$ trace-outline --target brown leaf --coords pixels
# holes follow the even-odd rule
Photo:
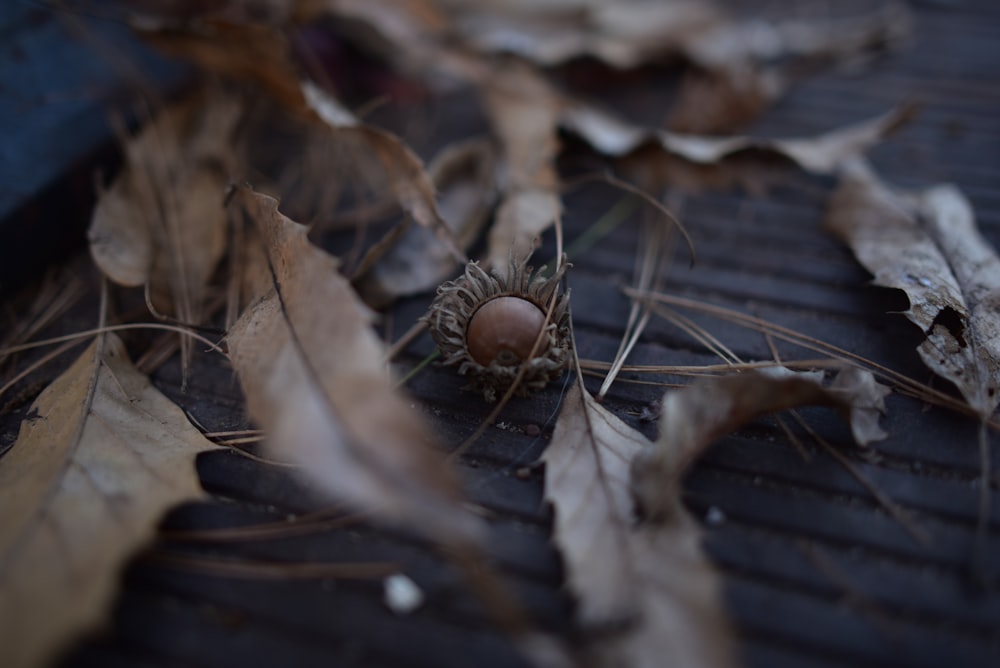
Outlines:
[[[333,131],[345,153],[355,158],[354,168],[370,186],[385,181],[404,210],[421,225],[435,232],[458,263],[468,259],[458,248],[451,230],[438,213],[434,185],[420,158],[395,135],[375,127],[363,124],[331,95],[313,83],[304,80],[301,85],[306,103]]]
[[[816,174],[832,174],[846,161],[869,149],[886,135],[910,119],[915,110],[912,106],[903,107],[876,118],[810,138],[778,139],[767,139],[742,136],[732,137],[709,137],[674,133],[662,130],[638,127],[591,106],[577,102],[567,105],[560,121],[565,128],[581,137],[600,153],[614,157],[624,156],[647,144],[655,145],[667,153],[698,165],[712,165],[743,152],[758,151],[787,158],[804,170]]]
[[[785,19],[786,12],[748,19],[735,16],[713,2],[618,2],[611,5],[580,0],[535,3],[469,2],[465,0],[444,0],[441,4],[451,18],[451,31],[480,55],[512,54],[546,68],[583,57],[593,57],[615,68],[630,68],[678,57],[694,65],[671,115],[670,127],[676,131],[718,134],[729,133],[751,120],[802,76],[822,65],[858,65],[879,51],[899,46],[912,31],[912,15],[904,5],[892,4],[859,15],[842,18],[817,17]],[[439,29],[437,39],[448,33]]]
[[[496,134],[502,146],[505,174],[501,188],[503,193],[502,200],[489,236],[488,264],[495,270],[505,271],[511,257],[528,257],[539,244],[538,237],[560,217],[562,212],[555,161],[559,148],[556,133],[561,100],[542,77],[525,66],[509,65],[500,69],[485,83],[485,103]]]
[[[692,72],[685,75],[677,101],[672,108],[666,125],[671,131],[690,134],[727,134],[741,128],[754,119],[787,90],[790,84],[789,79],[774,68],[761,68],[748,65],[740,67],[732,67],[720,72]]]
[[[338,271],[337,260],[308,242],[307,229],[278,213],[276,200],[242,188],[234,198],[256,224],[265,244],[273,289],[245,311],[228,335],[232,361],[247,398],[248,414],[268,432],[267,446],[271,456],[299,465],[302,474],[330,496],[387,520],[404,524],[435,539],[452,542],[477,540],[481,525],[460,507],[456,481],[440,457],[428,447],[434,440],[426,424],[394,387],[385,363],[385,348],[371,330],[373,317]]]
[[[91,254],[102,271],[114,282],[129,286],[148,285],[158,307],[170,309],[185,322],[198,323],[202,293],[224,250],[226,221],[224,203],[225,189],[236,159],[231,143],[233,131],[242,111],[237,98],[221,93],[193,96],[165,110],[125,145],[126,165],[109,189],[102,193],[96,206],[88,233]]]
[[[690,1],[654,2],[631,0],[611,4],[580,0],[568,0],[540,3],[485,2],[464,0],[441,0],[440,4],[452,19],[452,29],[472,48],[484,54],[506,53],[516,55],[546,68],[583,57],[592,57],[616,68],[630,68],[677,54],[705,70],[720,72],[790,57],[841,59],[861,54],[865,49],[894,44],[906,37],[912,28],[912,16],[904,5],[891,4],[862,15],[838,19],[743,19],[730,15],[718,3]]]
[[[203,323],[206,288],[225,249],[227,222],[224,204],[225,192],[238,160],[232,141],[236,126],[242,114],[242,102],[231,94],[218,91],[193,95],[163,111],[124,147],[127,164],[108,190],[100,194],[88,232],[91,256],[111,281],[128,286],[145,286],[154,310],[172,315],[180,322],[196,325]],[[183,336],[180,341],[185,382],[192,353],[191,340]]]
[[[807,405],[831,406],[850,424],[855,441],[861,446],[886,437],[878,425],[878,416],[885,411],[884,400],[890,389],[877,383],[870,372],[851,367],[840,370],[828,387],[823,386],[821,377],[776,367],[767,371],[757,370],[731,375],[704,379],[682,389],[666,393],[663,399],[660,417],[660,435],[654,447],[644,450],[632,463],[632,489],[644,515],[652,521],[664,521],[678,511],[680,476],[697,457],[717,439],[761,415]]]
[[[333,134],[335,150],[351,157],[356,172],[372,189],[388,188],[396,197],[403,209],[422,225],[435,231],[450,248],[459,261],[465,261],[437,211],[433,185],[418,156],[392,133],[362,123],[333,96],[311,81],[302,80],[288,40],[278,27],[259,23],[240,23],[215,18],[201,21],[185,30],[159,30],[148,33],[147,37],[163,50],[188,58],[208,70],[241,80],[254,82],[287,109],[300,117],[325,123]],[[316,11],[314,7],[303,7],[291,13],[312,16]],[[356,3],[346,1],[341,9],[349,14]],[[326,175],[307,175],[312,178],[326,178]]]
[[[180,501],[202,495],[194,465],[195,454],[214,448],[187,420],[182,411],[159,392],[132,365],[120,340],[111,334],[96,341],[38,397],[12,449],[0,462],[0,653],[0,664],[13,668],[42,665],[58,653],[70,639],[103,623],[125,559],[153,536],[157,521],[166,509]]]
[[[439,193],[437,207],[463,253],[475,241],[486,222],[496,196],[496,155],[491,143],[481,140],[469,140],[446,147],[430,164],[428,170]],[[409,227],[377,262],[355,282],[357,289],[369,305],[379,309],[400,297],[412,295],[432,289],[454,274],[457,263],[452,252],[432,233],[424,227]]]
[[[874,284],[905,291],[911,307],[904,313],[927,337],[917,350],[925,364],[936,373],[954,383],[970,406],[984,416],[990,416],[1000,402],[1000,258],[977,230],[971,208],[964,196],[952,185],[939,185],[915,194],[896,191],[884,185],[866,164],[858,161],[847,165],[829,207],[826,224],[850,245],[859,262],[875,275]]]
[[[738,665],[733,648],[733,634],[723,608],[719,577],[703,552],[701,533],[696,522],[684,512],[662,525],[644,527],[632,531],[621,556],[627,559],[635,570],[637,611],[640,621],[629,631],[598,644],[594,649],[599,665],[609,668],[657,668],[665,665],[722,668]]]
[[[717,21],[703,33],[689,36],[683,47],[684,53],[690,60],[706,70],[718,72],[774,61],[784,58],[820,58],[834,61],[858,58],[868,49],[896,46],[911,34],[913,26],[913,17],[909,9],[902,4],[889,4],[865,14],[842,18],[823,18],[764,20],[760,19]]]
[[[733,666],[730,631],[722,610],[718,578],[701,552],[698,526],[681,510],[668,522],[652,525],[636,525],[633,501],[629,488],[629,465],[635,457],[652,446],[647,439],[595,402],[576,382],[567,394],[553,437],[542,458],[546,465],[545,498],[555,507],[555,539],[565,559],[569,587],[577,600],[577,620],[586,630],[604,626],[628,626],[617,637],[603,638],[590,648],[599,665],[631,668],[668,665],[687,666]]]
[[[674,51],[694,34],[699,34],[726,17],[711,3],[688,1],[661,2],[627,1],[612,4],[577,0],[540,3],[489,3],[446,0],[441,4],[449,8],[454,28],[469,46],[482,53],[507,53],[516,55],[542,66],[554,66],[578,57],[591,56],[619,68],[633,67]]]

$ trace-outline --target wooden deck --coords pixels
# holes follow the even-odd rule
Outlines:
[[[805,461],[772,418],[720,440],[685,481],[685,502],[704,523],[706,549],[724,574],[728,608],[739,630],[742,657],[751,668],[996,666],[1000,656],[1000,476],[994,473],[986,570],[971,580],[968,568],[977,514],[979,462],[973,421],[895,394],[883,423],[891,436],[862,456],[832,413],[803,410],[809,425],[832,443],[889,497],[909,512],[929,540],[922,544],[884,510],[850,472],[797,428],[812,457]],[[248,668],[252,666],[519,666],[525,662],[488,620],[454,568],[418,539],[352,523],[274,540],[206,541],[183,535],[192,531],[279,522],[321,509],[323,504],[281,470],[222,450],[198,458],[199,475],[212,500],[187,504],[166,517],[159,542],[134,560],[125,574],[111,632],[78,644],[64,666],[183,666]],[[1000,7],[983,2],[917,2],[914,43],[860,73],[828,72],[801,83],[753,128],[769,136],[809,135],[880,114],[905,100],[922,102],[919,118],[872,152],[874,164],[893,183],[911,188],[952,181],[970,198],[986,238],[1000,244]],[[893,310],[905,308],[903,296],[866,285],[870,277],[821,225],[829,183],[801,177],[762,196],[714,192],[681,201],[681,214],[697,244],[699,262],[692,270],[680,254],[666,281],[669,292],[749,313],[839,346],[922,380],[932,380],[915,353],[919,332]],[[543,630],[572,639],[571,602],[563,591],[560,558],[550,542],[551,517],[542,500],[543,470],[523,468],[539,457],[551,435],[564,387],[556,383],[535,398],[515,400],[460,462],[470,498],[485,509],[492,530],[491,555],[512,589]],[[609,361],[616,350],[629,304],[619,289],[630,281],[638,235],[634,221],[573,258],[569,284],[580,356]],[[78,168],[111,138],[97,134],[94,145],[73,155],[39,155],[18,147],[26,164],[39,159],[47,172],[0,202],[0,264],[42,276],[41,263],[17,261],[24,239],[39,241],[51,232],[55,212],[36,196],[67,193],[83,204],[57,223],[79,231],[89,216]],[[383,602],[381,581],[248,579],[198,574],[169,565],[173,555],[288,562],[393,562],[423,589],[427,603],[411,615],[394,615]],[[246,428],[241,396],[229,368],[218,358],[198,356],[187,392],[180,391],[180,364],[175,358],[155,372],[154,383],[210,432]],[[487,416],[490,406],[459,389],[463,381],[447,370],[429,367],[407,385],[450,445],[460,443]],[[653,321],[631,359],[638,364],[696,364],[716,362],[698,343],[664,321]],[[566,236],[572,242],[621,197],[607,185],[577,188],[566,196]],[[606,399],[609,409],[651,435],[641,413],[663,393],[654,386],[619,382]],[[772,358],[763,335],[693,312],[692,316],[746,360]],[[631,78],[617,100],[637,120],[660,123],[654,74]],[[410,139],[422,154],[459,133],[487,127],[466,104],[452,123],[444,106],[429,135]],[[401,334],[427,307],[429,296],[401,301],[385,316],[395,336]],[[14,403],[3,411],[4,447],[9,445],[27,405]],[[413,367],[433,349],[426,335],[405,351],[400,366]],[[72,134],[72,114],[29,132]],[[374,119],[392,125],[415,112],[388,109]],[[0,77],[5,88],[18,83],[6,67]],[[992,433],[993,460],[1000,461],[1000,437]],[[778,345],[788,358],[815,356]],[[555,246],[548,238],[539,257],[551,258]],[[5,153],[2,174],[17,174]],[[6,143],[17,126],[2,123]],[[23,22],[8,31],[38,30]]]

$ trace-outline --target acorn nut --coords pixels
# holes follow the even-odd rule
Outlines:
[[[514,296],[502,296],[488,301],[477,309],[470,320],[466,337],[469,354],[479,365],[488,366],[493,362],[505,366],[513,366],[529,358],[545,320],[544,312],[528,300]]]
[[[459,373],[470,378],[466,389],[482,393],[486,400],[492,402],[511,387],[522,368],[524,372],[515,393],[522,396],[539,389],[562,374],[568,363],[570,343],[568,293],[556,294],[566,266],[549,278],[533,272],[525,263],[512,260],[506,277],[494,271],[487,273],[475,262],[469,263],[463,276],[441,285],[425,319],[442,354],[444,365],[457,366]],[[546,312],[555,294],[555,301],[550,322],[546,325]]]

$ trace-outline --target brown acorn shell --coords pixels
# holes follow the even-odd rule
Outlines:
[[[514,393],[523,397],[562,375],[570,360],[569,293],[558,294],[550,321],[534,357],[526,359],[552,299],[558,288],[567,265],[548,278],[512,258],[506,277],[493,270],[488,273],[475,262],[469,262],[462,276],[441,285],[425,319],[442,355],[442,364],[457,367],[459,373],[470,377],[466,389],[482,393],[486,401],[493,402],[510,388],[523,366],[524,374]],[[504,326],[504,318],[515,321],[507,331],[495,331]],[[488,323],[473,322],[477,315],[490,319]],[[514,304],[509,298],[523,300],[525,304]],[[539,321],[535,313],[542,313]]]

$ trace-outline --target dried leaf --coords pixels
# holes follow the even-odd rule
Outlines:
[[[555,537],[566,563],[569,587],[578,600],[577,615],[581,623],[587,626],[602,626],[626,620],[635,614],[635,590],[634,573],[624,565],[621,549],[633,521],[632,499],[628,487],[628,463],[649,444],[646,438],[623,423],[597,403],[575,383],[564,400],[552,441],[541,458],[546,465],[545,497],[555,508]]]
[[[635,126],[591,106],[576,102],[566,106],[561,118],[561,124],[568,130],[577,134],[603,155],[621,157],[638,149],[645,144],[654,144],[669,154],[699,165],[712,165],[742,152],[759,151],[786,157],[806,171],[817,174],[832,174],[846,161],[866,151],[886,135],[908,121],[916,109],[911,106],[902,107],[876,118],[810,138],[780,139],[765,139],[741,136],[735,137],[710,137],[681,134]]]
[[[598,665],[630,668],[662,665],[723,667],[733,664],[730,633],[721,605],[718,579],[700,550],[700,534],[695,523],[681,510],[669,522],[637,526],[629,482],[630,461],[651,446],[648,440],[595,402],[578,383],[568,392],[551,442],[543,456],[546,467],[545,497],[555,508],[555,538],[566,563],[568,586],[577,599],[577,619],[584,629],[628,625],[617,637],[603,638],[591,648]]]
[[[865,15],[836,19],[826,18],[779,20],[760,19],[719,21],[703,33],[687,40],[683,48],[685,56],[698,66],[687,73],[677,101],[671,112],[668,127],[675,132],[710,134],[730,134],[754,119],[775,100],[781,97],[806,71],[815,70],[818,65],[858,64],[877,51],[897,47],[911,34],[913,22],[911,12],[903,5],[887,5]]]
[[[548,68],[580,57],[593,57],[617,68],[630,68],[678,54],[705,70],[717,72],[793,57],[840,59],[861,54],[864,50],[898,43],[912,30],[912,15],[904,5],[890,4],[864,15],[838,19],[746,20],[730,15],[717,3],[680,0],[665,2],[630,0],[610,4],[588,0],[557,0],[543,3],[489,2],[462,0],[440,0],[439,4],[452,19],[452,29],[472,48],[484,54],[508,53]]]
[[[308,105],[333,131],[343,142],[342,149],[356,159],[355,167],[368,184],[377,184],[384,179],[404,210],[423,226],[434,231],[450,251],[457,262],[463,262],[467,259],[459,249],[448,226],[440,216],[436,205],[434,184],[424,169],[421,159],[397,137],[386,131],[363,124],[333,97],[311,82],[305,81],[301,84],[304,97]]]
[[[673,132],[692,134],[729,134],[749,123],[787,90],[790,84],[789,78],[775,68],[762,68],[746,65],[741,67],[732,67],[720,72],[691,72],[685,75],[678,98],[671,111],[666,125]]]
[[[746,19],[730,15],[719,4],[704,2],[617,2],[612,5],[584,0],[568,0],[540,3],[469,2],[465,0],[443,0],[440,4],[451,19],[451,29],[464,43],[482,55],[503,53],[516,55],[545,68],[589,56],[617,68],[629,68],[677,56],[694,65],[671,115],[670,127],[677,131],[718,134],[732,132],[783,94],[802,73],[821,64],[859,64],[876,52],[899,46],[912,31],[912,15],[904,5],[890,4],[861,15],[841,18],[784,19],[784,13],[771,17]],[[438,27],[437,40],[448,33]]]
[[[524,66],[509,65],[496,72],[486,85],[486,105],[503,147],[507,176],[502,188],[504,196],[489,238],[489,262],[495,267],[503,267],[511,253],[529,254],[537,245],[539,236],[560,217],[562,211],[555,160],[559,148],[556,134],[558,125],[578,134],[596,150],[608,156],[619,157],[637,153],[641,148],[652,145],[665,152],[667,159],[721,170],[727,159],[740,154],[756,151],[785,157],[811,173],[833,174],[841,163],[860,154],[910,118],[915,108],[904,107],[874,119],[812,138],[794,139],[761,139],[749,137],[722,138],[688,135],[635,126],[580,101],[568,99],[550,87],[541,76]],[[680,166],[695,189],[721,179],[737,178],[738,172],[723,175],[693,172]],[[680,188],[676,166],[669,176],[670,185]],[[649,155],[636,157],[643,167],[648,167]],[[750,170],[750,180],[759,176]]]
[[[542,66],[553,66],[581,56],[592,56],[616,67],[624,68],[633,67],[675,50],[683,43],[726,18],[712,3],[689,1],[659,2],[634,1],[607,3],[575,0],[570,2],[524,3],[487,3],[445,0],[441,4],[448,7],[455,29],[472,48],[483,53],[507,53],[517,55]]]
[[[894,191],[882,183],[865,163],[855,162],[845,167],[840,185],[831,200],[826,224],[850,245],[859,262],[875,275],[874,284],[905,291],[911,306],[904,314],[925,333],[926,340],[917,348],[922,360],[932,371],[954,383],[970,406],[984,416],[990,416],[1000,402],[1000,258],[977,230],[970,204],[957,189],[949,185],[936,186],[915,194]]]
[[[754,64],[770,62],[783,58],[823,58],[831,60],[844,60],[862,55],[864,51],[874,48],[895,46],[910,35],[913,25],[912,12],[902,4],[889,4],[863,15],[836,19],[828,18],[812,19],[766,20],[760,19],[717,21],[704,33],[690,36],[684,43],[683,51],[690,60],[706,70],[719,72]]]
[[[55,656],[70,639],[102,624],[125,559],[152,536],[161,513],[177,502],[202,495],[194,466],[195,454],[215,447],[189,423],[181,410],[153,387],[147,378],[134,369],[120,340],[110,334],[91,345],[74,364],[38,397],[11,451],[0,462],[0,598],[0,664],[14,668],[42,665]]]
[[[640,621],[630,631],[604,641],[593,649],[600,666],[611,668],[656,668],[666,665],[723,668],[737,665],[733,647],[733,634],[723,608],[719,577],[702,551],[700,530],[696,522],[685,512],[662,524],[633,530],[620,558],[625,557],[634,569],[637,589],[633,589]]]
[[[696,458],[717,439],[761,415],[807,405],[834,407],[849,424],[856,442],[861,446],[886,437],[878,424],[878,416],[885,411],[884,400],[890,389],[876,382],[870,372],[852,367],[840,370],[827,388],[819,377],[778,367],[768,371],[746,371],[739,374],[704,379],[682,389],[664,394],[660,416],[660,436],[655,445],[636,457],[632,466],[632,489],[644,515],[655,522],[668,519],[678,511],[680,476]]]
[[[480,525],[460,507],[456,481],[442,459],[427,446],[434,440],[426,424],[394,388],[385,364],[385,349],[371,329],[373,315],[357,298],[347,281],[337,271],[337,260],[308,242],[307,229],[278,213],[276,200],[241,188],[234,198],[252,217],[265,243],[273,290],[245,311],[228,335],[232,362],[245,392],[249,415],[267,430],[269,455],[299,465],[303,475],[332,497],[396,523],[406,523],[412,528],[440,541],[469,541],[479,539]]]
[[[157,30],[146,35],[161,49],[193,60],[205,69],[238,79],[255,82],[286,108],[299,116],[325,123],[334,134],[338,151],[352,158],[356,172],[373,188],[378,189],[386,184],[406,212],[422,225],[434,230],[451,249],[460,262],[466,259],[458,250],[436,208],[434,188],[418,156],[392,133],[362,123],[332,95],[310,81],[301,81],[288,39],[277,27],[259,23],[233,23],[215,18],[201,21],[185,30]],[[291,13],[309,17],[315,13],[315,7],[303,7]]]
[[[559,148],[556,133],[561,102],[559,97],[538,74],[523,66],[511,65],[500,69],[488,81],[485,89],[486,107],[503,150],[505,177],[501,186],[503,197],[489,236],[488,262],[490,267],[502,271],[508,266],[510,257],[528,257],[538,245],[540,235],[560,217],[562,212],[555,161]]]
[[[202,293],[224,250],[226,219],[223,203],[225,190],[236,160],[231,137],[242,111],[240,101],[227,94],[195,95],[165,110],[125,145],[126,163],[124,170],[101,196],[94,211],[88,234],[91,254],[102,271],[114,282],[129,286],[149,285],[153,298],[167,299],[179,319],[197,323]]]
[[[446,147],[430,164],[428,170],[438,191],[438,209],[463,253],[475,241],[486,222],[495,199],[496,155],[491,143],[481,140],[470,140]],[[409,227],[388,251],[355,284],[367,303],[378,309],[400,297],[412,295],[432,289],[454,274],[457,265],[453,253],[432,233],[424,227]]]

